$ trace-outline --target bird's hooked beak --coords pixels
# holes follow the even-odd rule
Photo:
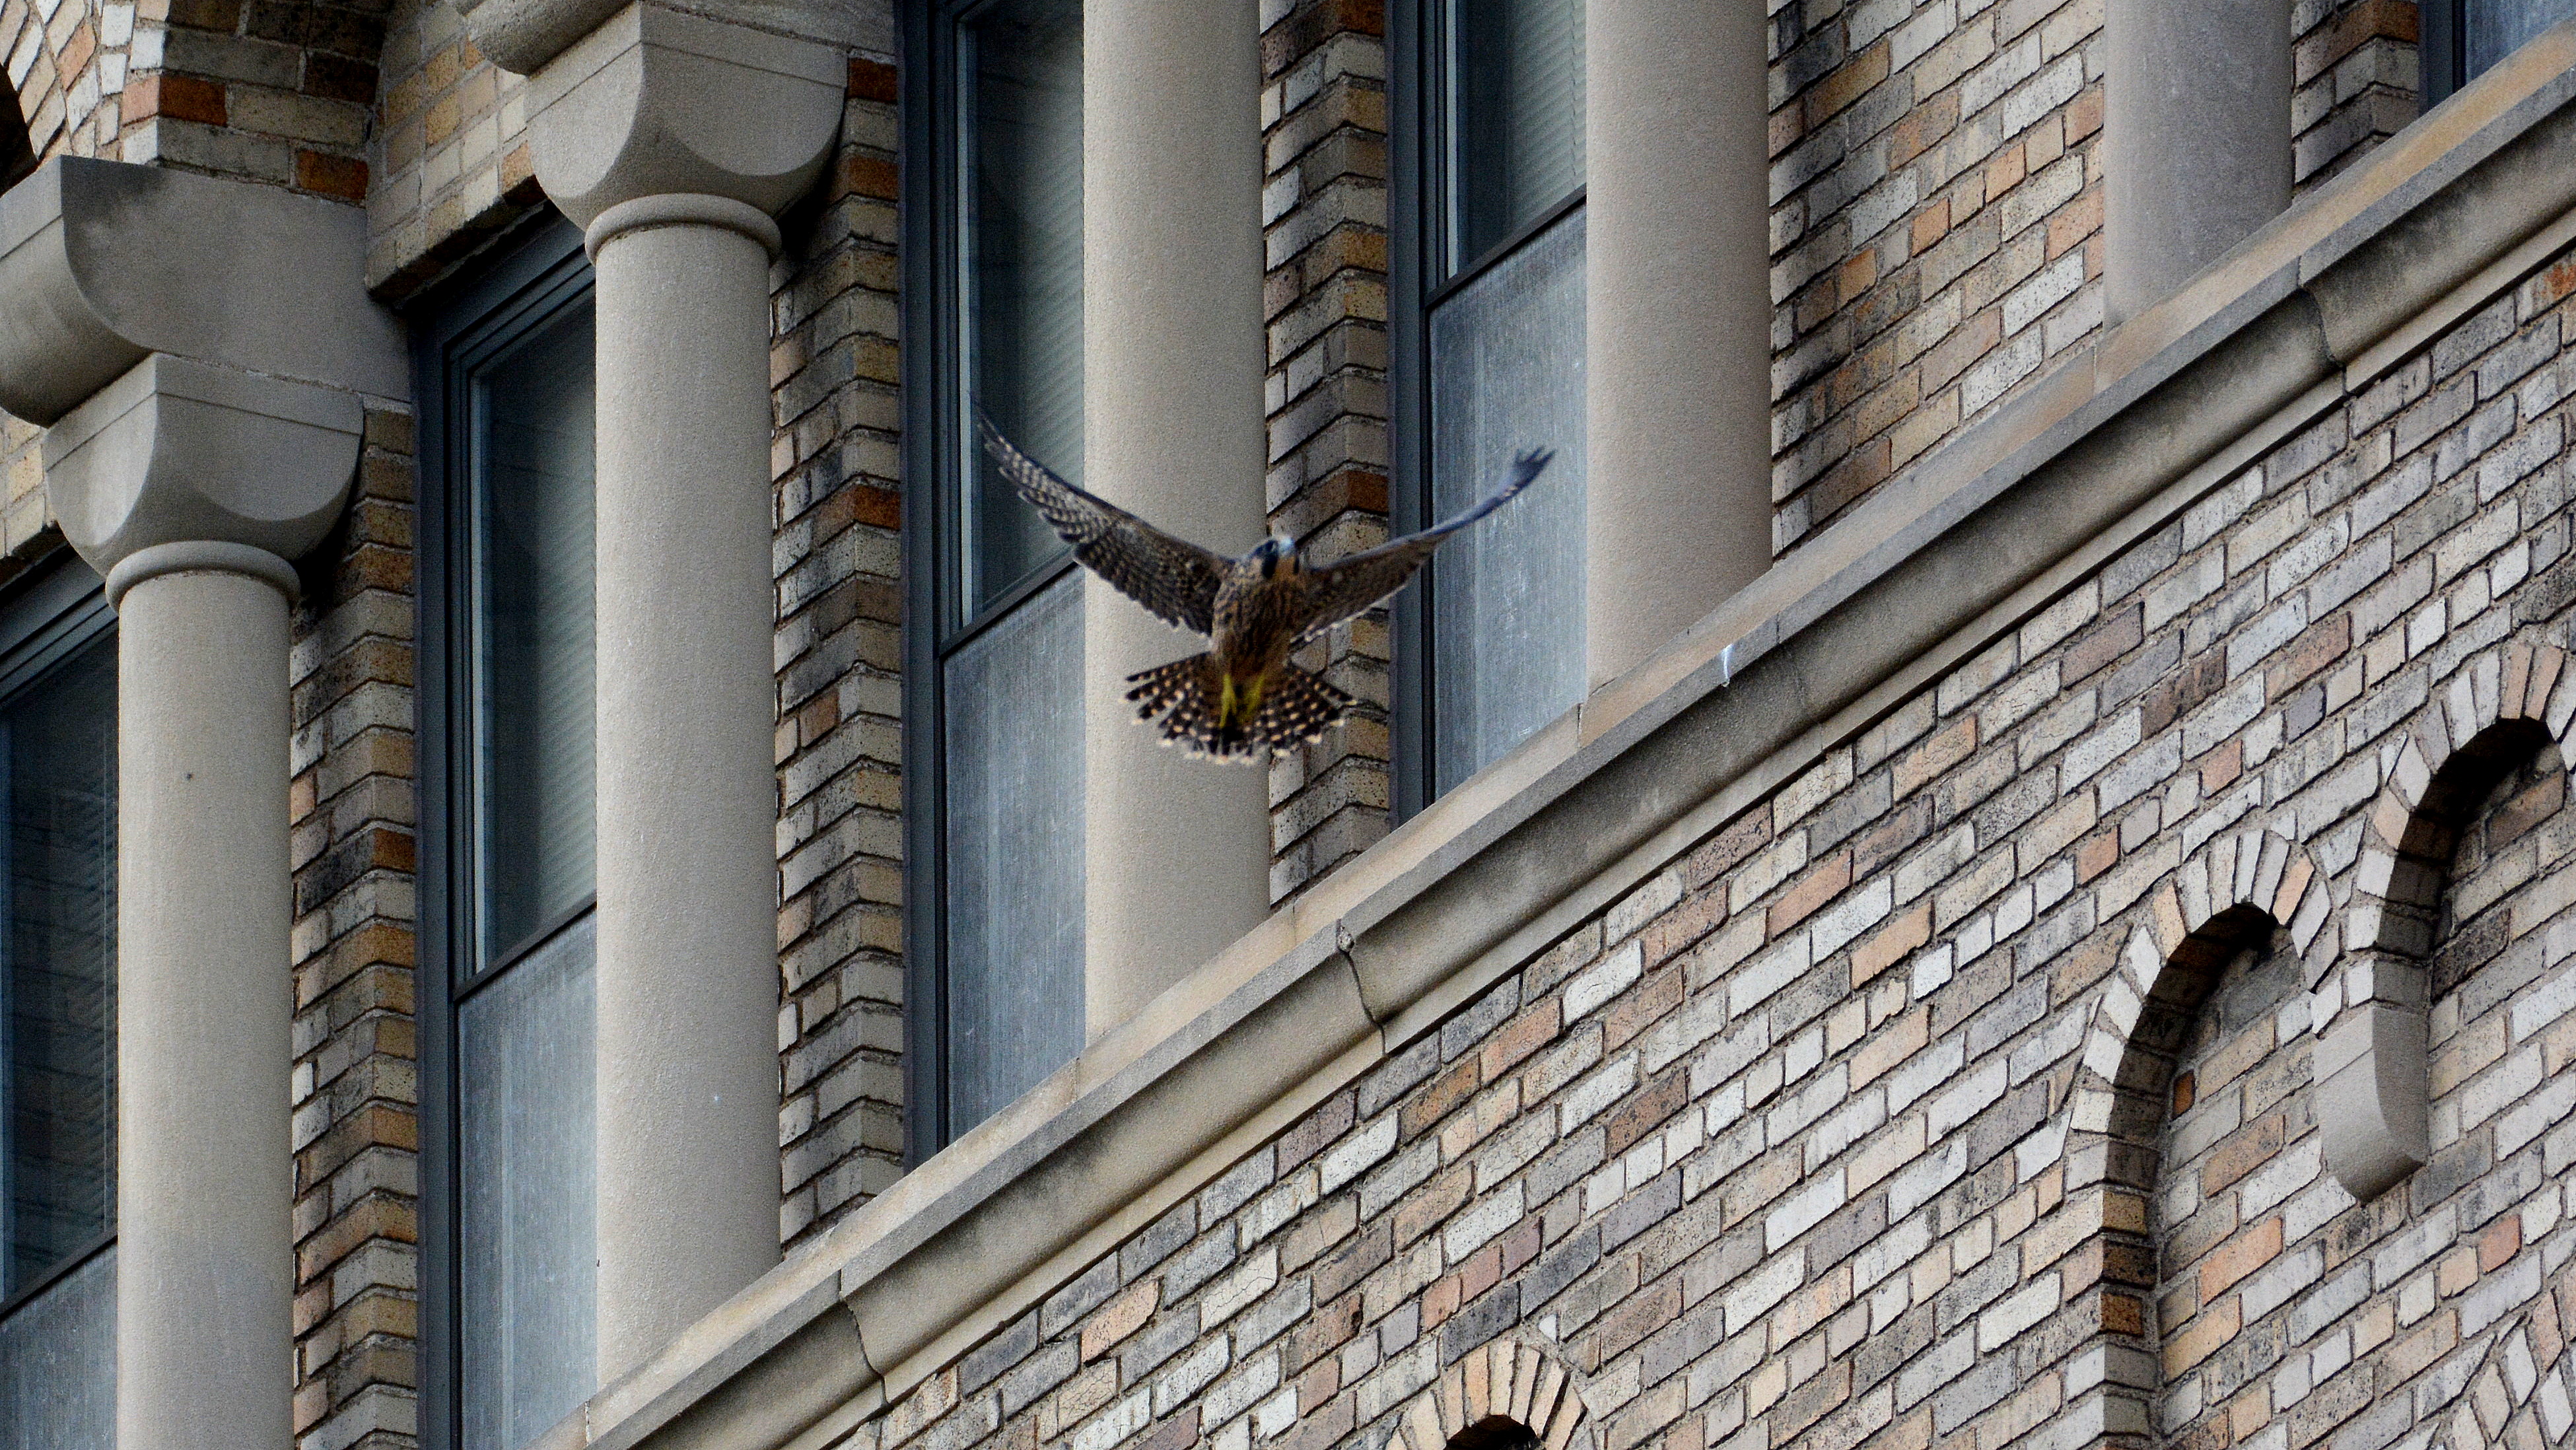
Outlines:
[[[1272,535],[1264,540],[1253,552],[1259,563],[1261,577],[1266,580],[1282,577],[1293,577],[1301,571],[1297,548],[1292,540],[1280,535]]]

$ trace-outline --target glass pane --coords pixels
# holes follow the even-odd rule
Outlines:
[[[594,917],[584,916],[461,1005],[457,1021],[460,1170],[461,1393],[466,1450],[515,1450],[570,1412],[594,1389]]]
[[[109,1248],[63,1277],[0,1323],[0,1446],[71,1450],[114,1450],[115,1328],[115,1254]]]
[[[961,1134],[1078,1054],[1084,1041],[1083,731],[1081,574],[1069,573],[958,651],[945,664],[944,742],[947,772],[947,974],[951,1135]]]
[[[1449,10],[1448,130],[1451,152],[1446,170],[1451,180],[1451,269],[1465,266],[1543,215],[1582,185],[1585,177],[1585,0],[1452,0]]]
[[[1552,466],[1525,494],[1445,544],[1432,566],[1433,748],[1436,783],[1442,790],[1467,778],[1579,701],[1584,687],[1585,215],[1579,210],[1445,300],[1430,317],[1432,513],[1441,518],[1461,511],[1502,483],[1516,455],[1535,446],[1555,449]]]
[[[1081,8],[1077,0],[1006,0],[960,28],[960,149],[964,159],[964,304],[969,392],[1023,449],[1072,482],[1082,479],[1082,90]],[[971,442],[962,514],[963,617],[970,618],[1061,550],[1059,541]]]
[[[0,1156],[7,1254],[0,1292],[16,1294],[96,1243],[114,1227],[115,644],[103,635],[0,711],[9,825],[5,835],[6,971],[0,982],[6,1003],[5,1065],[6,1153]]]
[[[2467,0],[2466,13],[2468,74],[2474,78],[2542,31],[2576,13],[2576,0]]]
[[[484,966],[554,924],[592,896],[594,879],[593,652],[593,353],[591,309],[585,304],[557,320],[475,379],[476,624],[480,918]]]

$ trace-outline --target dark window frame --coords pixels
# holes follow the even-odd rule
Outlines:
[[[2419,86],[2422,110],[2428,111],[2464,87],[2474,77],[2469,74],[2467,46],[2469,0],[2423,0],[2419,8]]]
[[[905,156],[901,324],[906,339],[900,380],[904,425],[901,464],[906,483],[901,528],[906,624],[903,640],[905,906],[905,1163],[910,1168],[930,1158],[954,1136],[950,1101],[946,898],[947,866],[944,661],[1079,566],[1065,549],[969,615],[957,607],[964,597],[962,478],[973,457],[964,380],[962,145],[957,125],[957,31],[999,0],[934,0],[902,9],[902,139]]]
[[[1433,309],[1587,205],[1588,186],[1578,186],[1498,242],[1453,268],[1447,264],[1454,220],[1448,201],[1449,117],[1441,102],[1448,89],[1445,13],[1453,0],[1393,0],[1387,15],[1390,176],[1389,378],[1390,534],[1401,535],[1432,524],[1430,319]],[[1391,608],[1392,825],[1418,813],[1457,781],[1436,780],[1434,599],[1440,586],[1440,560],[1435,554]]]
[[[116,616],[104,597],[102,580],[66,545],[60,545],[0,588],[0,706],[38,684],[62,662],[114,633]],[[112,1221],[108,1229],[0,1303],[2,1324],[114,1248],[118,1236]]]
[[[2422,110],[2429,110],[2465,85],[2465,62],[2466,0],[2423,0],[2419,12],[2419,83]]]
[[[469,388],[462,386],[468,370],[513,345],[591,295],[593,281],[580,230],[550,210],[521,225],[493,248],[497,261],[425,297],[405,311],[412,330],[418,431],[419,751],[420,850],[417,1008],[421,1075],[421,1366],[418,1431],[424,1450],[453,1450],[462,1443],[459,1345],[459,1106],[456,1064],[456,1017],[464,1001],[592,909],[589,904],[564,914],[466,981],[458,979],[477,960],[476,921],[468,899],[474,876],[472,742],[472,601],[456,572],[470,561]]]

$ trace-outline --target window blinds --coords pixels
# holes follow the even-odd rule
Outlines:
[[[1023,0],[992,9],[961,29],[963,200],[967,213],[963,319],[972,395],[1027,452],[1069,480],[1081,482],[1083,461],[1082,122],[1081,10],[1068,0]],[[965,614],[972,617],[1063,549],[1060,543],[960,429],[970,486],[964,500]]]
[[[589,899],[594,889],[594,617],[593,370],[591,313],[585,304],[480,375],[475,390],[481,432],[476,500],[479,561],[475,606],[481,925],[486,966]]]
[[[1464,268],[1541,217],[1583,184],[1585,173],[1585,0],[1451,0],[1448,95],[1452,200],[1450,269]]]

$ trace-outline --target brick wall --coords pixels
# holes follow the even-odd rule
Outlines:
[[[16,567],[43,554],[60,543],[59,527],[54,523],[44,494],[41,452],[42,430],[6,414],[0,414],[0,466],[6,467],[6,483],[0,497],[0,553]]]
[[[417,1384],[419,1075],[416,1042],[415,750],[414,423],[408,412],[369,411],[357,488],[342,526],[303,569],[305,592],[291,619],[292,772],[289,809],[295,916],[292,939],[295,1001],[292,1135],[297,1269],[294,1427],[299,1438],[368,1450],[412,1445]]]
[[[381,4],[365,0],[342,6],[317,0],[140,0],[122,104],[122,160],[172,165],[290,187],[341,201],[360,202],[368,190],[366,145],[377,84],[376,58],[384,36]]]
[[[2417,68],[2419,12],[2412,0],[2306,0],[2293,6],[2294,88],[2291,122],[2295,176],[2302,192],[2340,173],[2379,142],[2411,122],[2419,114],[2421,93]]]
[[[853,60],[841,147],[819,214],[789,232],[790,261],[775,270],[773,369],[777,423],[772,456],[778,528],[778,756],[781,780],[779,941],[785,985],[779,1032],[784,1076],[782,1239],[796,1243],[889,1186],[902,1170],[901,616],[897,260],[896,75],[882,57]]]
[[[2101,0],[1944,0],[1846,5],[1831,1],[1775,8],[1772,18],[1772,194],[1775,549],[1785,553],[1888,478],[2043,373],[2051,359],[2099,331],[2103,181],[2097,147],[2102,116]],[[2301,190],[2330,179],[2416,115],[2416,8],[2405,0],[2311,0],[2294,6],[2293,157]]]
[[[1836,4],[1778,8],[1772,18],[1775,549],[1785,554],[1883,481],[2025,386],[2101,326],[2100,0]],[[1342,0],[1274,1],[1263,9],[1271,522],[1334,556],[1382,541],[1387,509],[1387,126],[1383,6]],[[1285,900],[1384,833],[1390,796],[1387,625],[1381,612],[1334,633],[1300,660],[1369,703],[1360,719],[1272,767],[1274,900]],[[2400,0],[2298,6],[2293,148],[2302,189],[2329,179],[2415,115],[2415,7]]]
[[[2290,831],[2342,891],[2392,730],[2473,652],[2510,638],[2563,643],[2568,581],[2560,451],[2564,266],[2495,307],[1748,816],[860,1432],[864,1442],[1294,1443],[1306,1450],[1385,1430],[1441,1368],[1505,1332],[1552,1347],[1578,1374],[1606,1450],[1644,1443],[1927,1443],[1967,1427],[1996,1442],[2128,1388],[2179,1437],[2306,1444],[2351,1416],[2434,1415],[2394,1387],[2468,1382],[2501,1323],[2538,1326],[2535,1244],[2559,1221],[2549,1136],[2509,1146],[2493,1083],[2556,1080],[2565,1053],[2512,1025],[2557,979],[2514,912],[2546,891],[2563,823],[2547,759],[2507,783],[2467,832],[2446,941],[2451,1015],[2435,1014],[2441,1162],[2378,1205],[2336,1206],[2297,1079],[2305,1003],[2272,939],[2174,989],[2171,1052],[2120,1163],[2036,1151],[2077,1091],[2072,1038],[2117,968],[2114,944],[2184,857],[2239,825]],[[1774,16],[1775,351],[1784,550],[2098,325],[2098,0],[2047,6],[1792,9]],[[891,1182],[900,1164],[895,148],[891,69],[859,60],[836,174],[775,273],[784,1239],[801,1242]],[[409,427],[371,416],[365,491],[296,625],[298,1431],[342,1444],[402,1444],[414,1369]],[[143,8],[158,76],[105,84],[124,18],[16,1],[0,17],[40,149],[98,150],[151,128],[144,154],[354,198],[374,175],[370,283],[399,297],[454,265],[540,198],[526,169],[517,84],[472,51],[449,8]],[[1381,539],[1386,511],[1384,25],[1375,6],[1325,0],[1263,11],[1272,521],[1341,553]],[[1276,897],[1291,896],[1386,829],[1385,630],[1366,618],[1301,660],[1380,708],[1272,772]],[[2300,8],[2298,145],[2303,183],[2346,166],[2412,106],[2412,9],[2362,4]],[[38,539],[30,429],[10,424],[8,544]],[[342,124],[374,86],[371,28],[383,23],[384,90],[371,134]],[[2360,1264],[2391,1267],[2355,1308],[2326,1313]]]
[[[119,157],[124,123],[134,120],[124,94],[129,78],[129,51],[136,27],[136,3],[92,3],[88,0],[57,0],[51,5],[15,0],[0,7],[0,46],[6,46],[7,73],[36,158],[60,154]]]
[[[1384,542],[1388,516],[1387,194],[1388,154],[1383,5],[1359,0],[1270,1],[1262,12],[1268,448],[1266,499],[1271,525],[1332,559]],[[1361,712],[1317,743],[1274,758],[1270,768],[1273,846],[1272,899],[1285,900],[1386,833],[1391,799],[1387,611],[1374,610],[1307,646],[1296,661],[1365,702]]]
[[[466,37],[454,0],[397,0],[382,46],[383,92],[365,152],[377,181],[366,197],[371,221],[367,283],[387,296],[399,296],[416,289],[486,244],[495,233],[545,203],[524,141],[526,80],[493,66]]]
[[[2120,1443],[2386,1446],[2415,1426],[2462,1445],[2506,1427],[2567,1429],[2562,1321],[2545,1273],[2576,1247],[2561,1178],[2576,1138],[2576,917],[2563,758],[2526,724],[2482,733],[2414,808],[2394,767],[2425,715],[2535,677],[2533,647],[2564,644],[2576,588],[2565,507],[2575,256],[2500,296],[1918,693],[1110,1253],[841,1443],[878,1450],[996,1445],[1376,1447],[1479,1346],[1544,1345],[1577,1376],[1598,1450]],[[2341,958],[2344,905],[2376,830],[2461,848],[2436,905],[2433,1161],[2384,1197],[2357,1205],[2325,1171],[2313,1121],[2309,976]]]
[[[2101,0],[2010,0],[1988,3],[1787,6],[1772,15],[1771,141],[1775,550],[1785,553],[1882,481],[2000,401],[2101,325],[2101,184],[2093,159],[2101,122]]]

